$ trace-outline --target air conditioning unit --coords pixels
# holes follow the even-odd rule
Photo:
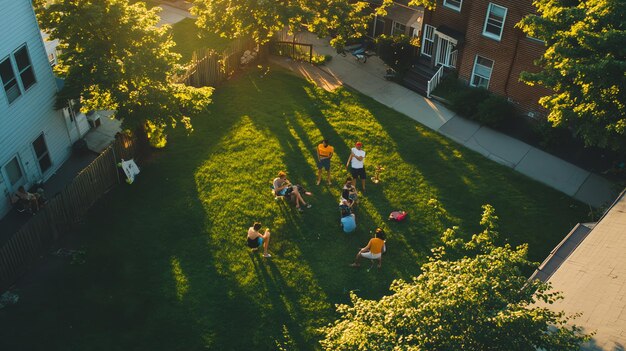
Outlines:
[[[98,113],[91,111],[89,112],[88,112],[86,116],[90,126],[93,128],[96,128],[100,126],[101,124],[101,118]]]
[[[527,113],[527,116],[534,119],[537,118],[537,114],[535,112],[531,111]]]

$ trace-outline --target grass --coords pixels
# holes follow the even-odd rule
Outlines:
[[[200,37],[200,33],[195,24],[195,20],[187,18],[172,26],[173,39],[176,44],[173,50],[181,54],[182,56],[181,62],[188,62],[192,57],[193,52],[199,49],[201,50],[206,48],[218,51],[222,51],[227,47],[230,42],[230,40],[211,33]]]
[[[194,120],[194,131],[189,137],[180,129],[171,134],[167,148],[154,156],[133,185],[118,187],[98,202],[76,234],[79,242],[72,244],[87,251],[84,265],[71,265],[59,258],[50,259],[45,269],[22,285],[19,304],[0,310],[3,349],[88,350],[277,350],[277,343],[292,343],[297,350],[318,350],[317,328],[334,320],[334,304],[347,302],[349,290],[367,298],[379,298],[387,293],[392,279],[415,276],[444,229],[458,224],[468,235],[478,228],[482,203],[494,204],[500,219],[501,241],[513,244],[529,243],[531,259],[541,261],[577,221],[585,221],[585,208],[574,200],[466,149],[369,98],[345,88],[329,94],[283,71],[273,70],[264,77],[254,70],[228,82],[217,91],[209,112]],[[386,168],[378,185],[367,182],[368,191],[357,212],[357,232],[347,235],[339,230],[337,202],[341,190],[338,182],[347,176],[344,165],[350,148],[358,139],[364,143],[368,172],[378,163]],[[287,169],[290,179],[313,191],[312,208],[299,215],[292,206],[275,201],[269,192],[269,182],[280,169]],[[382,223],[388,230],[388,250],[381,271],[348,268],[356,252],[370,237],[369,230]],[[329,138],[337,153],[332,166],[334,186],[315,186],[314,148],[322,137]],[[273,230],[271,249],[275,258],[266,260],[244,248],[246,229],[257,219]],[[410,212],[406,223],[386,223],[388,212],[399,209]]]

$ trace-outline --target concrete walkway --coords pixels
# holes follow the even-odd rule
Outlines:
[[[341,56],[329,44],[327,40],[320,39],[311,34],[300,34],[300,41],[313,44],[315,53],[322,55],[330,55],[334,58],[324,66],[317,67],[306,63],[296,63],[280,58],[277,62],[314,81],[311,77],[320,77],[315,71],[322,70],[327,74],[325,81],[326,86],[346,85],[401,113],[498,163],[510,167],[523,174],[558,190],[580,201],[595,207],[611,204],[622,190],[615,184],[600,176],[569,163],[516,139],[456,115],[438,102],[428,99],[396,83],[387,81],[384,77],[386,66],[378,57],[370,57],[366,63],[357,62],[351,55]]]
[[[299,63],[283,58],[275,58],[275,62],[316,83],[329,91],[341,85],[346,85],[401,113],[498,163],[508,166],[529,177],[543,183],[593,207],[599,207],[612,204],[622,189],[606,179],[560,159],[516,139],[456,115],[444,106],[384,78],[386,67],[378,57],[370,57],[366,63],[357,62],[351,55],[342,56],[337,54],[326,39],[321,39],[310,33],[299,34],[299,41],[313,44],[315,53],[321,55],[330,55],[334,58],[326,65],[317,67],[306,63]],[[163,9],[161,14],[163,23],[175,23],[187,17],[191,17],[187,11],[166,5],[160,5]],[[321,69],[325,74],[320,74]]]

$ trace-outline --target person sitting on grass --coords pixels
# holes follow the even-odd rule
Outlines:
[[[27,192],[23,186],[19,186],[16,195],[19,200],[23,203],[25,208],[29,209],[30,211],[34,213],[39,211],[40,207],[39,199],[40,195],[37,193],[33,193]]]
[[[345,200],[350,200],[350,204],[351,208],[356,202],[357,198],[357,192],[356,187],[353,186],[352,182],[353,178],[350,176],[348,176],[344,185],[342,192],[341,199],[342,197],[342,202]]]
[[[377,228],[374,234],[374,238],[370,239],[366,247],[362,248],[356,255],[355,262],[350,265],[352,267],[360,267],[359,261],[361,257],[372,260],[378,260],[378,268],[381,268],[382,262],[382,254],[384,250],[385,246],[385,241],[381,238],[385,238],[385,233],[381,228]]]
[[[301,205],[305,206],[307,208],[311,208],[311,204],[308,203],[303,199],[302,194],[311,195],[311,193],[304,190],[301,186],[297,185],[292,185],[286,177],[286,172],[281,171],[278,173],[278,177],[273,180],[273,184],[275,195],[280,196],[289,196],[293,200],[295,200],[297,211],[303,212]]]
[[[340,211],[341,215],[340,224],[342,228],[345,233],[349,233],[353,232],[356,228],[355,214],[352,213],[350,205],[349,205],[351,200],[344,200],[340,205]]]
[[[268,251],[269,244],[270,240],[270,232],[268,227],[262,235],[259,231],[261,228],[261,223],[255,222],[252,227],[249,228],[247,235],[247,246],[250,247],[252,252],[257,251],[260,246],[263,246],[264,252],[263,256],[266,258],[270,258],[271,256]]]

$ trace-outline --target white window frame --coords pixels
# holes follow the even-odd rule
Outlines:
[[[428,57],[432,57],[434,47],[435,33],[435,27],[427,24],[424,24],[424,30],[422,38],[421,53],[426,56]],[[426,44],[427,41],[431,44],[430,47],[431,52],[429,54],[425,52]],[[427,36],[430,31],[431,37],[432,38],[427,38]]]
[[[51,169],[53,165],[52,160],[47,143],[44,132],[41,132],[31,143],[32,150],[36,160],[37,160],[37,165],[40,172],[42,176],[49,170]],[[42,138],[43,144],[45,148],[45,152],[38,156],[34,143],[40,138]],[[47,167],[44,171],[41,167],[41,161],[47,156],[49,163],[48,169]]]
[[[26,184],[26,176],[22,165],[21,160],[18,154],[16,154],[8,160],[2,167],[2,171],[5,173],[7,182],[9,186],[11,191],[15,190],[21,185]],[[10,176],[6,168],[13,160],[15,160],[20,173],[20,177],[14,183],[10,178]]]
[[[470,86],[477,87],[482,87],[474,84],[474,80],[475,76],[479,77],[486,80],[487,82],[486,86],[482,88],[488,89],[489,87],[491,75],[492,75],[494,66],[495,66],[495,61],[479,55],[476,55],[475,58],[471,76],[470,79]],[[478,59],[479,57],[483,59],[491,61],[492,63],[491,68],[490,66],[489,76],[487,77],[477,74],[476,73],[476,67],[478,64]],[[480,66],[487,67],[483,65],[482,65]]]
[[[459,5],[458,6],[450,2],[451,0],[444,0],[443,3],[444,6],[455,11],[460,12],[461,12],[462,4],[463,0],[452,0],[453,1],[458,1]]]
[[[37,79],[34,70],[28,47],[26,44],[23,44],[14,51],[12,55],[15,63],[15,68],[17,68],[17,75],[20,81],[22,89],[26,92],[31,88],[37,83]],[[16,56],[16,55],[20,50],[25,50],[26,58],[29,64],[21,69],[20,70]],[[23,74],[30,69],[32,76],[33,82],[27,88],[24,84],[23,78]]]
[[[404,35],[406,35],[406,30],[407,26],[399,22],[393,21],[392,26],[392,30],[391,32],[392,36],[398,35],[396,33],[396,29],[397,29],[400,31],[400,29],[395,27],[397,26],[395,25],[399,25],[405,28],[401,31],[403,32],[399,34]]]
[[[3,86],[3,90],[5,91],[5,95],[8,103],[10,105],[22,95],[21,87],[18,81],[18,76],[14,67],[10,56],[7,56],[1,59],[0,58],[0,63],[8,62],[13,78],[6,83],[0,78],[0,82]],[[9,96],[9,92],[7,90],[7,85],[12,84],[10,83],[14,83],[12,88],[17,89],[17,94],[12,100]]]
[[[483,36],[500,41],[502,37],[506,21],[506,17],[509,9],[503,6],[492,3],[489,3],[483,28]],[[487,26],[490,18],[491,12],[493,7],[497,7],[503,9],[504,9],[504,13],[500,29],[500,31],[499,35],[489,32],[487,32]]]

